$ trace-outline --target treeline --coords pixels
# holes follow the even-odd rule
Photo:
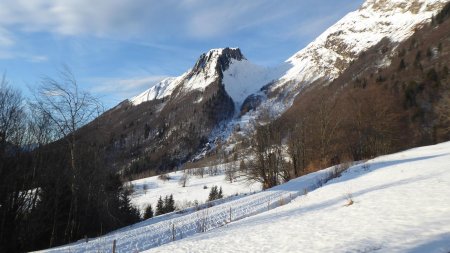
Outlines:
[[[108,160],[103,143],[94,138],[87,140],[80,138],[77,131],[96,116],[99,111],[99,103],[89,94],[81,91],[70,71],[64,71],[59,79],[45,78],[34,92],[33,99],[27,100],[4,77],[0,85],[0,252],[21,252],[51,247],[75,241],[81,238],[99,236],[112,230],[135,222],[139,220],[139,212],[131,206],[129,197],[131,189],[124,186],[119,177],[106,168]]]

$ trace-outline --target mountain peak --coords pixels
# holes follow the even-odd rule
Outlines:
[[[197,73],[201,71],[205,71],[210,72],[210,70],[215,71],[224,71],[228,68],[230,64],[233,59],[239,61],[246,59],[241,52],[240,48],[231,48],[228,47],[224,48],[211,49],[206,53],[204,53],[200,56],[193,69],[193,71]]]

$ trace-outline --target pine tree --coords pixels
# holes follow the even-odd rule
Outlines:
[[[220,187],[220,188],[217,195],[217,199],[222,199],[223,197],[222,187]]]
[[[169,197],[166,195],[164,199],[163,209],[163,213],[167,213],[171,211],[168,210],[170,209],[169,202]]]
[[[151,204],[149,205],[145,208],[144,217],[144,219],[148,219],[153,217],[154,214],[153,211]]]
[[[211,186],[211,192],[210,190],[208,201],[212,201],[216,199],[217,197],[218,192],[217,190],[217,186],[213,186],[212,188]]]
[[[156,214],[155,212],[156,217],[158,215],[164,214],[164,203],[161,196],[160,197],[158,200],[156,208]]]
[[[173,194],[171,194],[168,201],[167,206],[168,204],[167,208],[167,212],[171,212],[175,211],[175,204],[173,196]]]

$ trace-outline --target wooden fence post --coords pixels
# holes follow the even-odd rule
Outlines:
[[[116,241],[114,238],[113,243],[112,253],[115,253],[116,251]]]
[[[175,227],[173,223],[172,226],[172,241],[175,241],[176,236],[175,231]]]

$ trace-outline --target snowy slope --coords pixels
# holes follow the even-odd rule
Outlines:
[[[298,52],[287,60],[286,64],[292,67],[282,76],[277,84],[271,88],[276,89],[285,86],[290,90],[298,88],[307,85],[320,78],[323,78],[331,80],[337,78],[340,73],[362,52],[379,43],[383,38],[387,38],[394,42],[399,42],[412,35],[417,25],[429,21],[433,14],[440,10],[448,0],[367,0],[359,9],[348,14],[334,25],[329,28],[322,34],[305,48]]]
[[[221,170],[219,174],[211,176],[206,172],[203,178],[196,176],[191,176],[186,186],[187,187],[181,187],[178,182],[183,173],[181,170],[177,172],[169,173],[171,179],[167,181],[161,181],[157,176],[136,180],[131,182],[134,188],[134,192],[131,197],[132,203],[143,212],[146,206],[151,204],[155,209],[158,197],[173,194],[176,206],[181,207],[191,205],[195,200],[199,203],[205,203],[208,199],[210,190],[212,186],[222,187],[224,197],[240,194],[247,194],[260,191],[261,187],[260,183],[249,183],[241,178],[231,183],[225,179],[225,175]],[[143,190],[145,186],[147,190]],[[203,189],[206,185],[207,189]]]
[[[450,161],[450,142],[442,144],[414,149],[373,159],[365,163],[351,167],[340,177],[330,181],[317,190],[335,168],[330,168],[298,178],[287,183],[262,192],[216,204],[210,208],[197,211],[191,209],[183,213],[172,213],[148,220],[92,240],[88,243],[81,242],[41,252],[110,252],[113,240],[117,241],[118,252],[139,252],[150,248],[149,252],[372,252],[448,252],[450,248]],[[347,207],[349,195],[354,203]],[[174,235],[176,241],[171,243]]]
[[[138,252],[168,243],[173,240],[174,233],[177,240],[199,233],[203,230],[208,231],[224,226],[230,222],[230,216],[232,222],[264,212],[277,207],[283,203],[287,203],[300,194],[315,189],[328,177],[333,168],[330,168],[293,180],[287,183],[271,189],[244,197],[232,198],[224,202],[219,200],[216,206],[194,212],[191,208],[185,212],[168,214],[163,216],[159,216],[95,239],[93,239],[86,243],[82,241],[77,243],[56,248],[40,251],[41,252],[108,252],[111,248],[113,241],[117,240],[117,252]]]
[[[137,105],[144,102],[163,98],[171,95],[173,91],[176,87],[177,81],[176,83],[176,78],[170,77],[164,79],[158,83],[142,93],[130,99],[131,102],[135,105]]]
[[[446,253],[450,251],[450,142],[414,149],[373,159],[362,165],[352,167],[339,178],[332,180],[323,187],[295,199],[289,204],[255,216],[229,224],[225,227],[191,237],[147,251],[145,252],[409,252]],[[352,205],[347,206],[349,194],[354,202]]]
[[[238,109],[244,100],[250,95],[259,92],[262,87],[267,84],[278,79],[282,74],[281,68],[272,68],[264,67],[254,64],[245,59],[240,61],[234,60],[233,59],[228,69],[223,72],[223,82],[226,91],[237,105],[236,108]]]

